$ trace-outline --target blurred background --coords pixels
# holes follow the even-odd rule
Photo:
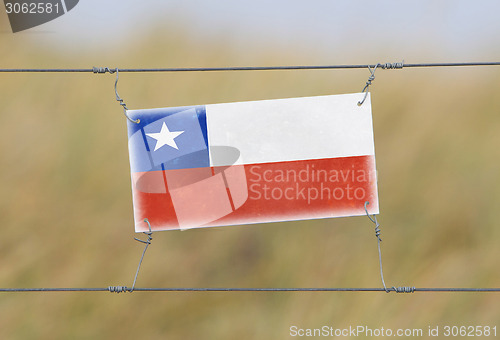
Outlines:
[[[377,1],[251,1],[111,1],[83,0],[72,11],[58,19],[28,31],[12,33],[2,4],[0,16],[0,68],[196,67],[391,63],[500,61],[500,4],[496,1]],[[144,245],[133,240],[134,234],[125,118],[113,95],[114,75],[0,73],[0,287],[106,287],[110,285],[131,285]],[[379,187],[385,280],[388,286],[445,287],[500,287],[498,208],[500,204],[499,159],[500,134],[499,67],[378,70],[371,88]],[[128,293],[119,295],[103,293],[0,293],[0,338],[5,339],[234,339],[287,339],[292,325],[302,328],[365,326],[376,328],[423,328],[448,325],[500,325],[499,293],[418,293],[401,295],[380,293]],[[155,233],[140,272],[137,287],[380,287],[377,246],[372,223],[365,217],[346,218]],[[131,109],[361,92],[369,74],[368,70],[293,71],[120,74],[119,93]]]

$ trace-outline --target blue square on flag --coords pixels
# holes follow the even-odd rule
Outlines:
[[[168,110],[161,111],[157,110],[138,110],[133,113],[142,121],[130,137],[131,146],[135,151],[134,167],[136,171],[166,170],[192,168],[209,167],[209,154],[206,139],[207,132],[205,111],[193,107],[175,112]]]

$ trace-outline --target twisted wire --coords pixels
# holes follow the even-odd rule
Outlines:
[[[130,290],[125,286],[109,286],[108,289],[109,292],[114,293],[118,293],[118,294],[123,292],[127,292]]]
[[[147,239],[146,241],[136,238],[134,238],[135,240],[145,244],[145,248],[144,249],[139,263],[137,268],[132,287],[129,291],[132,292],[134,291],[139,272],[140,269],[143,261],[144,257],[149,245],[151,244],[152,238],[152,232],[151,225],[148,219],[147,218],[143,220],[148,224],[149,232],[143,232],[146,236],[147,234]]]
[[[414,293],[416,289],[415,287],[392,287],[392,290],[396,292],[397,293]]]
[[[368,79],[362,91],[363,94],[364,92],[364,96],[362,100],[357,103],[358,106],[361,106],[365,101],[367,97],[368,93],[369,86],[373,83],[372,82],[375,78],[375,72],[377,68],[380,64],[378,64],[372,69],[369,65],[368,68],[371,74]]]
[[[96,74],[101,74],[108,73],[112,74],[118,71],[118,68],[114,68],[102,67],[93,67],[92,70],[93,73]]]
[[[405,66],[404,61],[404,60],[401,62],[389,63],[379,64],[379,68],[380,67],[383,69],[401,69]]]
[[[393,291],[397,293],[411,293],[415,292],[416,288],[414,287],[396,287],[392,286],[389,290],[386,286],[383,273],[382,260],[381,249],[381,245],[382,240],[380,236],[381,232],[380,225],[377,220],[375,213],[371,217],[369,213],[368,214],[367,205],[371,204],[367,200],[364,204],[364,207],[366,214],[372,223],[373,222],[375,225],[375,235],[377,239],[379,262],[380,273],[381,279],[385,292],[389,293]]]
[[[115,91],[116,99],[123,108],[124,114],[125,116],[130,122],[138,124],[140,121],[140,119],[134,120],[129,117],[127,111],[128,109],[125,102],[124,101],[119,95],[117,90],[117,86],[119,78],[119,70],[117,67],[115,70],[111,70],[108,68],[98,68],[98,71],[103,71],[102,73],[108,72],[112,74],[112,73],[116,72],[116,78],[114,86]],[[96,69],[95,66],[94,69]]]

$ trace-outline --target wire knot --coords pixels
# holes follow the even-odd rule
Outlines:
[[[92,71],[93,71],[94,74],[98,74],[96,73],[103,74],[108,73],[112,74],[118,71],[116,70],[118,69],[111,69],[107,67],[93,67]]]
[[[392,287],[392,289],[394,292],[399,293],[414,293],[416,288],[414,286],[412,287]],[[386,291],[388,294],[391,290],[386,290]]]
[[[357,105],[360,106],[364,103],[367,97],[369,90],[369,88],[375,78],[375,73],[376,69],[382,64],[376,64],[373,69],[369,66],[368,65],[369,72],[370,70],[370,75],[362,91],[363,94],[364,92],[364,96],[362,100],[360,101],[358,101]]]
[[[373,74],[371,74],[368,79],[366,83],[365,88],[363,91],[365,91],[365,89],[366,89],[371,85],[373,80],[375,79],[375,75]]]
[[[383,69],[402,69],[404,66],[404,59],[402,62],[388,63],[380,64],[379,67],[381,67]]]
[[[133,238],[137,241],[148,245],[151,244],[152,238],[153,240],[152,236],[153,232],[152,232],[150,223],[148,219],[147,218],[143,220],[148,224],[149,232],[143,232],[143,234],[147,235],[148,238],[145,241],[137,238]]]
[[[369,201],[366,201],[364,205],[365,210],[366,214],[371,221],[375,224],[375,235],[380,243],[382,240],[380,236],[381,232],[380,225],[375,215],[373,215],[373,217],[368,213],[367,206],[369,203]]]
[[[119,78],[119,69],[117,68],[113,70],[108,69],[110,68],[105,68],[111,73],[115,73],[116,71],[116,78],[114,87],[115,91],[115,96],[116,100],[123,108],[123,110],[124,114],[129,121],[133,123],[139,124],[140,123],[140,119],[134,120],[130,118],[127,112],[128,109],[125,102],[124,101],[119,95],[117,90],[117,86]]]
[[[94,74],[103,74],[108,73],[112,74],[116,73],[116,78],[114,87],[115,91],[115,97],[116,99],[123,108],[124,114],[128,120],[134,123],[138,124],[140,121],[139,119],[135,120],[132,119],[128,116],[127,111],[128,109],[124,101],[119,95],[117,90],[117,86],[119,78],[119,69],[117,68],[101,67],[93,67],[92,70]]]
[[[382,241],[381,237],[380,236],[381,232],[380,225],[379,226],[378,221],[375,228],[375,235],[380,242]]]
[[[109,286],[108,289],[109,292],[114,293],[119,293],[117,294],[124,292],[133,292],[127,288],[129,287],[123,286]]]
[[[136,283],[140,268],[145,254],[148,247],[151,243],[152,239],[152,233],[151,225],[148,219],[146,218],[145,217],[144,221],[148,226],[149,231],[147,232],[142,232],[148,237],[146,241],[137,238],[133,238],[137,241],[145,244],[145,245],[139,264],[137,268],[132,287],[129,290],[129,292],[133,292],[135,288]]]

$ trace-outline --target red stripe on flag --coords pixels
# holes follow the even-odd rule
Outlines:
[[[369,212],[378,212],[378,202],[375,163],[375,156],[352,157],[271,163],[245,165],[246,178],[248,186],[248,199],[241,207],[231,214],[211,223],[212,226],[283,221],[361,215],[365,215],[364,206],[365,201],[370,201]]]
[[[283,221],[360,215],[364,214],[364,201],[370,201],[369,209],[370,213],[378,213],[377,189],[374,156],[357,156],[340,158],[238,165],[222,167],[160,171],[134,174],[133,179],[136,231],[144,231],[146,227],[142,221],[146,217],[157,230]],[[167,179],[168,187],[174,196],[165,191],[163,176]]]

